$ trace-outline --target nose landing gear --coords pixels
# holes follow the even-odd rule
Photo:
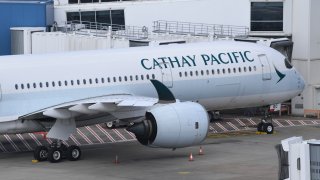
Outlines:
[[[274,130],[274,127],[272,122],[272,118],[270,114],[265,115],[263,118],[262,118],[260,123],[257,126],[257,131],[260,132],[264,132],[268,134],[273,134]]]

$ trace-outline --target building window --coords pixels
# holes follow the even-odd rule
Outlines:
[[[89,22],[94,23],[100,23],[107,24],[104,26],[113,25],[111,24],[121,25],[125,25],[124,12],[124,10],[105,10],[103,11],[90,11],[72,12],[68,12],[66,13],[67,19],[67,21],[77,21],[83,23],[81,24],[86,24],[90,25]],[[114,30],[118,30],[123,28],[125,27],[115,26],[113,28]],[[90,27],[93,28],[97,28],[94,26]],[[89,26],[86,28],[90,28]]]
[[[78,2],[78,0],[69,0],[69,4],[77,4]]]
[[[251,2],[251,31],[283,31],[283,2]]]
[[[99,2],[99,0],[80,0],[80,3],[90,3]]]

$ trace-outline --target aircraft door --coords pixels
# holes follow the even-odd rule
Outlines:
[[[162,68],[161,67],[162,83],[165,85],[169,88],[172,88],[173,86],[172,71],[171,67],[167,62],[166,64],[162,63],[160,64]]]
[[[271,70],[269,62],[267,56],[265,54],[261,54],[259,55],[258,55],[262,68],[262,80],[271,80]]]

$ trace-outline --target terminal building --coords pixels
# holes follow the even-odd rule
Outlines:
[[[304,93],[291,100],[291,110],[293,114],[302,115],[306,109],[320,109],[320,74],[318,70],[320,66],[320,25],[318,21],[320,17],[320,0],[315,0],[54,0],[52,11],[50,9],[50,1],[45,1],[46,7],[46,13],[39,15],[43,18],[53,17],[53,21],[48,20],[42,24],[30,25],[21,23],[11,25],[10,27],[1,27],[0,32],[5,28],[7,33],[11,31],[13,41],[11,47],[12,54],[41,53],[82,50],[128,47],[150,45],[159,45],[173,43],[185,43],[203,41],[211,41],[223,39],[233,39],[264,43],[272,46],[273,38],[288,38],[293,43],[283,43],[280,47],[279,43],[275,48],[287,56],[295,67],[301,72],[306,81],[306,87]],[[15,35],[17,31],[30,32],[28,38],[20,38]],[[46,32],[39,32],[39,29],[21,28],[21,27],[44,27]],[[0,41],[0,53],[4,55],[2,48],[8,45]],[[26,50],[18,45],[25,44],[30,47]],[[4,1],[0,4],[0,8],[9,2]],[[34,0],[28,3],[35,3]]]

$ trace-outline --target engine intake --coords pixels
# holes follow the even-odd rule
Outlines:
[[[208,133],[209,121],[208,116],[206,111],[200,104],[192,102],[183,102],[181,103],[176,103],[161,105],[157,106],[146,112],[145,120],[139,123],[137,123],[127,128],[128,131],[133,132],[136,136],[137,140],[142,144],[147,146],[167,148],[178,148],[190,146],[195,145],[200,143],[204,140]]]

